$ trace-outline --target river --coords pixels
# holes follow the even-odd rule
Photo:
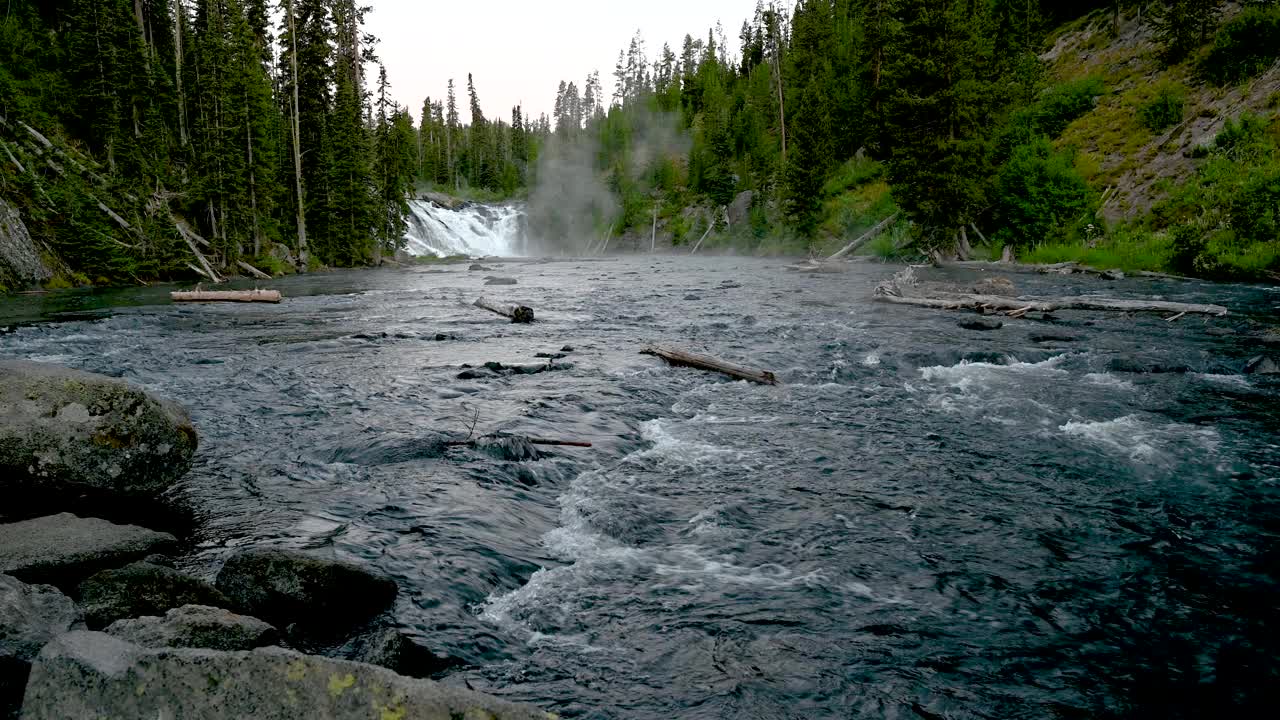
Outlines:
[[[1013,320],[987,334],[957,328],[958,314],[872,303],[870,288],[896,268],[864,263],[843,274],[798,275],[762,259],[638,257],[609,262],[499,265],[492,274],[517,277],[518,286],[489,287],[465,266],[324,273],[274,282],[289,298],[282,306],[173,306],[163,287],[17,298],[0,303],[0,353],[116,375],[186,403],[202,436],[197,463],[176,494],[195,509],[199,526],[182,567],[208,578],[234,549],[261,544],[323,549],[394,576],[402,589],[393,617],[431,649],[464,663],[442,678],[580,719],[1201,717],[1273,713],[1280,683],[1280,381],[1240,371],[1264,346],[1253,336],[1277,324],[1280,292],[1256,286],[1012,276],[1028,295],[1092,291],[1222,303],[1234,311],[1227,319],[1064,312],[1055,320]],[[775,370],[784,384],[765,388],[663,364],[637,352],[656,340]],[[497,450],[441,447],[441,433],[469,433],[505,431],[593,442],[592,449],[553,449],[532,460]],[[561,370],[460,381],[461,365],[542,363],[568,345]],[[518,327],[468,305],[481,293],[536,307],[539,323]]]

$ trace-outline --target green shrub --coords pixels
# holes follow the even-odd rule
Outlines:
[[[1254,7],[1246,9],[1219,29],[1210,50],[1199,65],[1199,71],[1206,78],[1219,84],[1235,83],[1256,75],[1270,67],[1280,56],[1280,7],[1273,4],[1268,7]]]
[[[1223,128],[1215,138],[1212,148],[1221,154],[1234,160],[1244,160],[1267,150],[1265,140],[1267,122],[1247,111],[1235,120],[1226,120]]]
[[[996,241],[1022,248],[1050,241],[1061,240],[1070,235],[1075,227],[1091,216],[1092,194],[1086,182],[1075,168],[1072,153],[1068,151],[1056,151],[1047,139],[1041,138],[1014,149],[1009,160],[999,171],[993,196],[993,214],[1000,229],[996,235]]]
[[[1171,86],[1165,85],[1160,88],[1156,96],[1151,100],[1139,107],[1138,116],[1143,125],[1155,133],[1159,133],[1177,124],[1182,121],[1184,112],[1184,101],[1182,95]]]
[[[1280,169],[1274,168],[1269,171],[1264,170],[1254,173],[1232,197],[1228,210],[1230,225],[1239,241],[1247,243],[1280,242]]]
[[[1049,89],[1042,96],[1034,108],[1036,125],[1041,132],[1056,138],[1071,122],[1089,112],[1095,107],[1097,98],[1107,92],[1101,77],[1091,76],[1059,85]]]

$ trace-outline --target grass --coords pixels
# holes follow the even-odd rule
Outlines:
[[[1115,231],[1110,235],[1092,244],[1080,243],[1046,243],[1019,254],[1018,261],[1033,264],[1051,264],[1065,262],[1074,262],[1102,269],[1119,269],[1126,272],[1143,271],[1168,271],[1172,251],[1168,235],[1133,226],[1126,226]]]

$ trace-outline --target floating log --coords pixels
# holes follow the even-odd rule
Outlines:
[[[259,270],[243,260],[238,260],[237,264],[240,268],[259,279],[266,280],[272,280],[271,276]]]
[[[1148,299],[1134,300],[1081,296],[1062,298],[1014,298],[989,295],[922,290],[915,285],[914,269],[909,268],[875,287],[875,298],[883,302],[941,309],[973,309],[981,311],[1005,311],[1021,315],[1031,311],[1050,312],[1061,310],[1087,310],[1197,314],[1224,316],[1228,314],[1228,308],[1211,304],[1192,304]]]
[[[252,302],[273,303],[280,303],[282,299],[281,291],[273,290],[256,290],[228,291],[208,291],[200,290],[171,292],[171,299],[175,302],[235,302],[248,303]]]
[[[899,213],[893,213],[868,231],[858,238],[851,242],[839,251],[829,257],[828,260],[836,260],[845,256],[854,251],[877,236],[894,221],[898,218]]]
[[[641,351],[641,353],[662,358],[672,366],[687,367],[721,373],[736,378],[761,384],[774,385],[780,384],[773,372],[748,368],[723,361],[712,357],[690,353],[677,349],[661,346],[655,346]]]
[[[535,318],[533,309],[522,305],[497,303],[482,297],[475,301],[474,306],[502,315],[511,319],[513,323],[532,323]]]

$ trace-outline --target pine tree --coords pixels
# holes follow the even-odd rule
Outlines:
[[[786,164],[786,188],[787,210],[802,235],[812,238],[816,231],[822,202],[821,190],[827,171],[831,166],[833,146],[832,108],[830,91],[832,80],[830,49],[832,41],[833,11],[829,0],[802,0],[795,10],[791,47],[788,56],[787,78],[793,100],[791,104],[791,153]]]

